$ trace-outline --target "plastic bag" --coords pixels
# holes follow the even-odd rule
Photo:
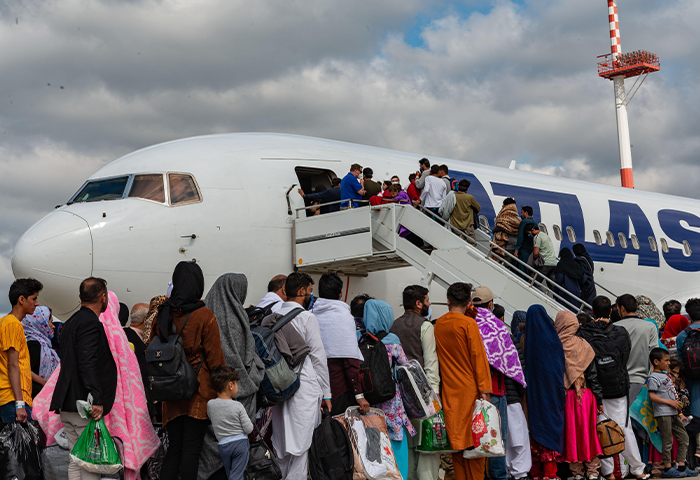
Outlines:
[[[16,422],[4,425],[0,433],[0,479],[29,480],[42,480],[39,452],[39,438],[38,427],[32,422],[23,423]]]
[[[396,480],[402,480],[394,454],[386,425],[386,417],[383,411],[372,407],[368,414],[363,414],[359,411],[359,407],[351,407],[346,410],[345,419],[351,443],[360,460],[362,471],[365,477],[371,480],[376,480],[386,478]]]
[[[442,408],[439,397],[433,390],[424,371],[417,360],[411,360],[408,365],[397,366],[395,372],[395,377],[401,393],[402,399],[408,418],[414,420],[425,420],[435,415]]]
[[[474,448],[463,451],[463,457],[469,459],[489,457],[498,457],[505,456],[505,450],[501,434],[501,423],[498,409],[492,404],[481,399],[477,399],[472,422],[472,433]]]
[[[421,426],[421,440],[420,444],[417,448],[418,452],[430,453],[441,452],[445,453],[450,452],[455,452],[451,448],[449,441],[442,411],[429,419],[423,420]]]
[[[115,444],[103,420],[95,421],[91,419],[78,439],[71,453],[71,459],[82,468],[89,472],[110,475],[118,472],[123,468],[121,460]]]

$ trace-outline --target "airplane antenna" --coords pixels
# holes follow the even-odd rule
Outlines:
[[[615,0],[607,0],[610,30],[611,50],[610,54],[600,56],[606,58],[598,64],[598,73],[600,77],[609,79],[613,81],[614,87],[620,161],[622,186],[626,188],[634,188],[631,149],[627,110],[627,106],[650,72],[660,71],[660,61],[657,55],[645,51],[639,50],[622,55],[617,5]],[[632,87],[630,93],[626,94],[624,80],[632,77],[638,77]]]

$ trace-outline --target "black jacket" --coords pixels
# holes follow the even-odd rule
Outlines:
[[[321,204],[333,202],[341,200],[341,191],[340,187],[334,187],[318,193],[305,194],[304,199],[310,201],[319,201]],[[340,203],[336,203],[336,204],[320,207],[320,213],[323,214],[340,211]]]
[[[525,395],[525,387],[516,381],[508,377],[505,377],[507,404],[509,405],[521,402],[521,398]],[[513,334],[511,338],[516,348],[523,371],[525,370],[525,358],[520,343]]]
[[[584,372],[584,376],[586,381],[586,385],[592,392],[597,402],[598,406],[602,405],[603,394],[601,385],[598,380],[596,363],[594,359],[588,367]]]
[[[86,307],[82,307],[64,325],[60,336],[61,354],[61,368],[50,406],[51,411],[77,412],[76,400],[87,400],[88,394],[92,394],[93,404],[103,406],[103,415],[107,415],[112,409],[116,395],[117,379],[117,368],[102,324],[93,311]]]

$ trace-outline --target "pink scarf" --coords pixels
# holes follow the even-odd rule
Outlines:
[[[113,292],[109,292],[109,304],[107,309],[99,318],[103,324],[110,348],[117,366],[117,386],[115,402],[111,412],[103,419],[111,435],[123,441],[124,453],[122,460],[125,468],[125,480],[138,480],[141,467],[156,451],[160,443],[150,420],[138,362],[118,319],[119,305],[118,299]],[[63,427],[58,414],[48,411],[60,370],[60,366],[54,372],[38,396],[34,399],[33,418],[37,420],[47,437],[47,446],[55,443],[55,435]]]

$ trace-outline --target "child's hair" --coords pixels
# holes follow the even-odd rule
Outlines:
[[[225,365],[223,366],[218,366],[213,369],[211,373],[211,380],[212,386],[217,393],[222,393],[230,382],[239,382],[240,377],[234,368]]]
[[[667,350],[658,347],[652,349],[649,355],[650,362],[651,362],[653,366],[655,361],[661,361],[664,357],[665,356],[669,356],[669,354]]]
[[[681,362],[676,359],[672,359],[670,362],[669,370],[673,370],[677,368],[681,368],[680,369],[682,373],[682,366]]]

